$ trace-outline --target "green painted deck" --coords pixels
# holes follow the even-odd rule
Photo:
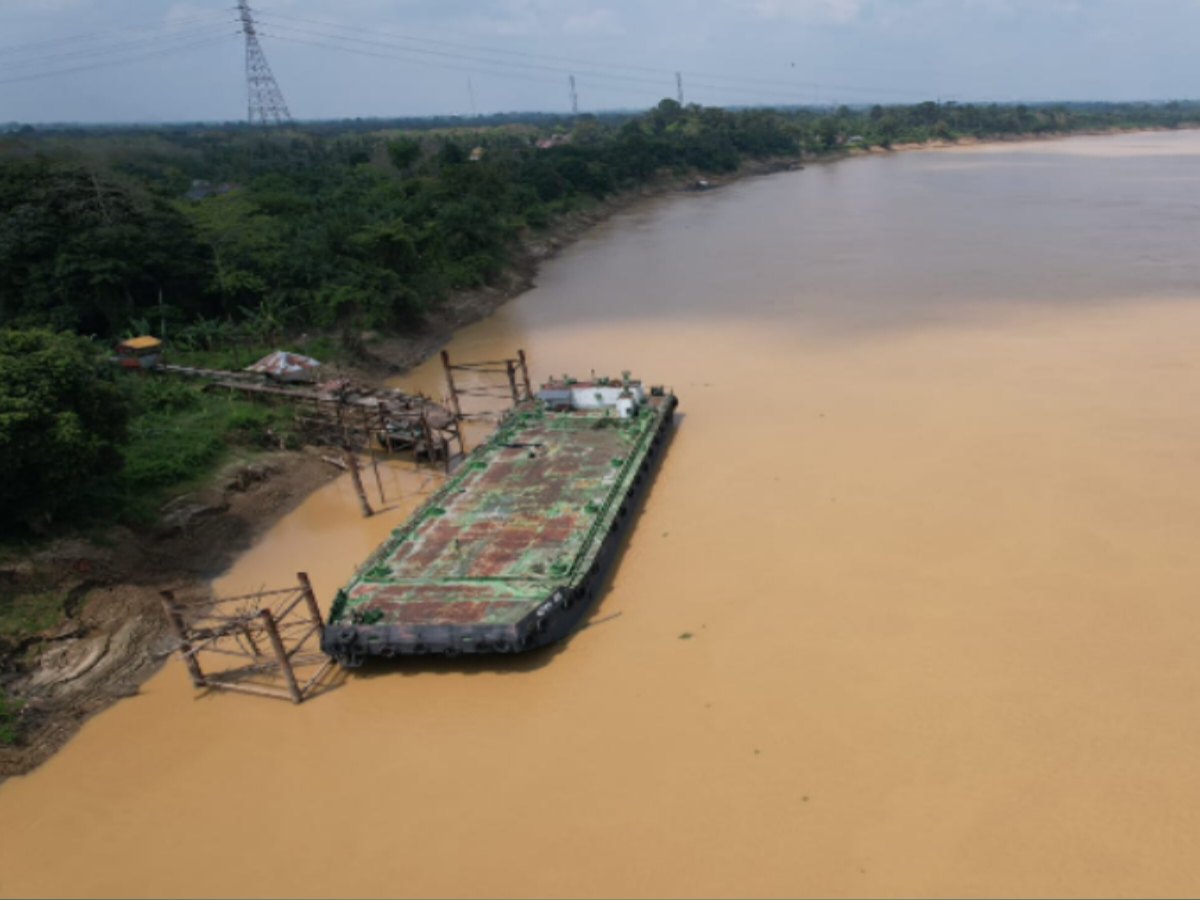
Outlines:
[[[491,439],[471,453],[455,475],[374,553],[335,602],[329,624],[372,626],[513,626],[536,610],[557,588],[575,588],[588,571],[646,459],[665,417],[670,416],[675,398],[653,398],[634,419],[620,419],[609,411],[550,411],[535,400],[511,412]]]

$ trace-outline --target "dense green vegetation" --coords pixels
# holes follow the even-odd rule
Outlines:
[[[102,360],[94,344],[71,334],[32,329],[0,331],[0,472],[0,505],[6,512],[0,523],[0,538],[49,532],[64,517],[77,524],[111,521],[149,521],[169,493],[199,481],[235,451],[296,445],[290,410],[204,392],[199,385],[153,376],[124,375]]]
[[[0,137],[0,330],[0,401],[1,533],[45,529],[58,517],[84,509],[145,516],[166,492],[218,463],[229,447],[285,436],[287,422],[277,413],[153,379],[115,378],[95,361],[113,339],[132,331],[165,335],[173,353],[218,366],[246,365],[245,348],[266,349],[302,332],[321,336],[320,357],[338,352],[331,337],[352,348],[364,329],[402,330],[416,327],[451,291],[490,283],[511,263],[520,236],[550,226],[557,216],[669,174],[735,172],[747,159],[817,157],[912,141],[1052,133],[1116,127],[1171,127],[1200,124],[1200,103],[985,106],[930,103],[850,109],[724,110],[665,101],[642,115],[506,117],[497,121],[340,122],[274,132],[228,127],[20,132]],[[68,334],[94,336],[90,346]]]
[[[92,520],[119,519],[136,523],[150,522],[168,494],[200,484],[211,472],[235,454],[300,446],[294,431],[293,410],[287,407],[258,404],[236,396],[203,392],[201,385],[151,376],[125,378],[125,393],[134,412],[129,429],[129,440],[123,449],[124,464],[120,471],[94,487],[86,513]]]
[[[120,447],[127,438],[128,405],[109,372],[105,372],[86,340],[44,330],[20,331],[0,331],[0,472],[0,507],[6,511],[6,524],[35,528],[48,522],[56,513],[75,504],[96,480],[121,468]]]

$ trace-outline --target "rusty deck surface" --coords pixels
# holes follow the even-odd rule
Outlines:
[[[552,412],[534,400],[515,409],[488,442],[474,450],[457,473],[375,552],[336,600],[328,625],[367,626],[367,631],[428,626],[514,626],[530,615],[557,590],[574,590],[589,572],[606,534],[612,527],[632,489],[645,473],[647,458],[676,402],[669,397],[653,399],[636,418],[622,419],[602,411]]]

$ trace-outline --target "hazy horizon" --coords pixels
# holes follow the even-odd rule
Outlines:
[[[309,0],[267,0],[254,4],[262,45],[295,119],[307,121],[570,112],[568,76],[575,75],[580,113],[643,109],[677,93],[676,72],[681,73],[685,101],[727,106],[809,106],[917,103],[926,100],[991,103],[1171,101],[1198,96],[1190,36],[1200,31],[1200,0],[718,0],[662,0],[658,2],[558,0],[346,0],[335,5]],[[65,125],[223,124],[245,120],[244,43],[229,0],[124,0],[119,14],[98,0],[3,0],[0,4],[0,122]]]

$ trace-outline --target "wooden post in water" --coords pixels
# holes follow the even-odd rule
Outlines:
[[[523,378],[526,395],[526,399],[533,399],[533,393],[525,354],[524,350],[518,350],[518,358],[519,364]]]
[[[456,386],[454,382],[453,373],[448,352],[443,349],[441,356],[445,372],[459,438],[461,452],[465,455],[467,448],[463,431],[463,414]],[[446,471],[449,472],[449,453],[447,448],[446,461]]]
[[[386,498],[379,471],[378,462],[374,447],[374,441],[371,432],[369,413],[366,408],[362,408],[362,415],[364,435],[381,503],[386,503]]]
[[[166,615],[173,632],[180,643],[181,651],[184,661],[195,687],[206,687],[206,681],[198,661],[192,651],[192,645],[188,639],[186,626],[181,615],[175,605],[175,598],[172,591],[162,591],[161,595]]]
[[[375,513],[369,503],[359,470],[357,460],[348,440],[343,446],[344,460],[351,475],[355,491],[359,499],[364,517],[370,517]]]
[[[289,657],[280,637],[274,618],[269,610],[262,610],[259,614],[266,632],[274,649],[286,681],[288,685],[289,692],[294,703],[298,704],[302,702],[303,696],[294,674]]]
[[[454,379],[448,351],[442,350],[441,356],[448,386],[452,406],[457,419],[461,420],[463,416],[458,394]]]
[[[344,462],[351,474],[353,484],[361,505],[364,517],[371,517],[374,513],[369,503],[354,454],[349,429],[343,415],[344,398],[339,397],[336,407],[337,422],[341,435]]]
[[[302,589],[306,605],[315,624],[323,626],[323,618],[312,587],[308,574],[305,572],[298,572],[297,577]]]
[[[506,373],[509,384],[514,406],[518,405],[521,401],[516,379],[516,365],[512,359],[505,360]]]

